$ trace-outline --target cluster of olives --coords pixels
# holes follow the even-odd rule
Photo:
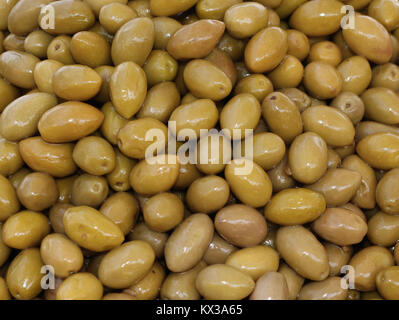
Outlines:
[[[116,300],[177,299],[229,299],[233,300],[310,299],[399,299],[399,66],[399,1],[385,0],[81,0],[0,0],[0,299]],[[185,161],[189,144],[194,150],[194,161]],[[168,147],[174,142],[180,152]],[[147,138],[153,130],[161,134]],[[161,147],[147,153],[154,144]]]

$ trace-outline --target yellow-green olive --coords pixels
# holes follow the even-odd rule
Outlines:
[[[117,32],[112,42],[112,46],[111,50],[112,60],[116,66],[124,62],[129,61],[133,62],[140,66],[143,65],[151,51],[154,43],[155,35],[154,24],[151,19],[144,17],[140,17],[131,20],[124,24]]]
[[[17,195],[13,186],[7,178],[0,174],[0,221],[5,221],[10,216],[14,214],[19,210],[20,206],[19,199],[18,201]]]
[[[63,220],[65,231],[69,238],[74,241],[82,247],[96,252],[100,252],[109,250],[118,246],[123,242],[124,236],[120,228],[109,219],[95,209],[85,206],[80,206],[76,207],[71,207],[64,213]]]
[[[168,239],[165,246],[165,259],[168,269],[174,272],[183,272],[192,268],[199,263],[212,240],[214,233],[214,229],[212,221],[206,214],[192,214],[187,218],[176,228]]]
[[[108,287],[116,289],[126,288],[132,285],[137,281],[140,280],[150,271],[155,260],[155,254],[153,249],[147,242],[139,240],[135,240],[127,242],[120,246],[113,249],[105,255],[100,264],[98,272],[100,281]]]
[[[255,284],[251,277],[231,266],[220,264],[216,264],[207,267],[200,271],[196,280],[196,287],[201,295],[206,299],[235,300],[244,299],[254,290]]]
[[[42,290],[41,283],[43,275],[41,271],[43,264],[39,249],[35,248],[30,248],[22,251],[13,259],[7,271],[6,278],[7,286],[12,296],[19,300],[25,300],[32,299],[39,295]]]
[[[111,100],[117,112],[126,119],[130,118],[138,112],[145,98],[147,89],[146,75],[142,68],[131,60],[120,64],[116,67],[111,77],[110,86],[110,92]]]
[[[42,241],[40,247],[40,251],[43,262],[47,265],[51,265],[54,269],[54,272],[57,277],[66,278],[71,274],[77,272],[82,268],[83,264],[83,255],[81,249],[75,244],[65,236],[61,234],[54,233],[45,237]]]
[[[288,39],[286,31],[278,27],[269,27],[260,31],[253,36],[248,43],[245,49],[245,61],[248,68],[255,73],[261,73],[270,71],[280,64],[287,52],[288,48]]]
[[[45,142],[41,137],[32,137],[19,142],[19,150],[22,158],[27,165],[34,170],[48,173],[55,177],[65,177],[74,173],[76,169],[76,166],[72,158],[73,144],[53,144]],[[51,157],[47,156],[50,153]]]
[[[277,239],[276,237],[277,249],[281,256],[289,266],[293,268],[300,275],[305,278],[316,281],[320,281],[326,279],[329,274],[329,267],[327,254],[325,249],[312,232],[302,226],[296,225],[298,226],[291,226],[281,227],[277,232]]]
[[[100,281],[93,275],[89,273],[84,272],[80,272],[72,275],[65,279],[58,288],[56,295],[56,300],[100,300],[103,295],[103,287]]]
[[[324,211],[326,207],[326,203],[323,196],[316,192],[303,188],[297,188],[295,189],[286,189],[281,191],[272,197],[272,198],[265,208],[264,213],[267,220],[282,225],[289,225],[304,224],[312,221],[318,218]]]

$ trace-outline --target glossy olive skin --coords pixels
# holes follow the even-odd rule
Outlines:
[[[82,31],[77,33],[72,37],[71,44],[71,51],[73,58],[77,63],[89,66],[89,67],[94,68],[102,65],[106,65],[110,64],[111,60],[110,51],[110,46],[106,40],[100,35],[96,33],[89,31]]]
[[[276,67],[283,59],[288,49],[287,33],[282,29],[278,27],[268,27],[255,34],[248,43],[245,49],[245,60],[246,64],[251,71],[255,73],[261,73],[270,71]]]
[[[311,232],[302,226],[288,226],[280,228],[277,232],[277,239],[276,237],[277,248],[281,255],[288,265],[294,269],[298,273],[305,278],[316,281],[320,281],[326,279],[329,273],[329,267],[327,254],[323,246]]]
[[[0,116],[0,123],[1,127],[0,132],[3,137],[11,141],[18,141],[33,136],[37,130],[38,123],[42,115],[48,110],[57,104],[57,100],[55,96],[51,94],[38,92],[36,93],[25,95],[18,98],[9,104],[3,111]]]
[[[286,281],[288,288],[288,299],[291,300],[295,300],[299,292],[302,287],[304,282],[304,278],[302,277],[286,264],[281,262],[278,272],[283,275]]]
[[[286,151],[286,148],[283,140],[277,135],[273,133],[267,132],[261,132],[263,133],[258,133],[253,136],[253,158],[254,162],[261,166],[264,170],[268,170],[276,166],[282,159]],[[242,145],[242,151],[245,155],[245,142]]]
[[[305,131],[311,131],[320,135],[328,145],[335,146],[345,146],[350,144],[353,142],[355,134],[355,129],[351,121],[347,115],[333,108],[325,106],[313,106],[306,109],[302,114],[302,118]]]
[[[148,243],[138,240],[127,242],[107,253],[101,261],[98,272],[100,281],[108,287],[116,289],[127,288],[145,276],[151,268],[155,259],[155,254],[152,248]]]
[[[326,205],[324,198],[321,194],[304,188],[298,188],[294,189],[286,189],[274,195],[265,208],[264,214],[267,220],[282,225],[291,225],[304,224],[312,221],[316,219],[324,212]]]
[[[180,95],[174,82],[165,81],[154,86],[148,91],[145,99],[143,105],[137,115],[138,118],[150,117],[166,123],[174,109],[180,105]]]
[[[305,285],[301,290],[298,296],[298,300],[346,300],[347,296],[347,289],[343,289],[341,286],[341,277],[331,277],[319,282],[313,282]]]
[[[49,45],[47,49],[47,55],[48,59],[54,60],[59,62],[63,64],[70,65],[75,63],[70,49],[72,38],[68,36],[64,35],[56,37],[55,37]]]
[[[143,214],[144,220],[149,227],[154,230],[160,232],[166,232],[173,229],[183,221],[184,215],[184,205],[177,195],[170,193],[160,193],[150,198],[143,206]]]
[[[115,149],[115,167],[113,171],[106,176],[108,182],[111,188],[115,191],[126,191],[131,188],[129,180],[129,175],[133,167],[136,163],[136,161],[125,156],[117,149]]]
[[[142,118],[140,119],[134,120],[127,123],[120,129],[117,135],[117,143],[120,150],[126,155],[132,158],[141,159],[145,158],[147,156],[146,152],[147,152],[149,146],[156,143],[162,150],[166,147],[168,136],[168,129],[163,123],[158,120],[150,118]],[[146,140],[147,132],[151,129],[160,131],[162,133],[162,137],[157,136],[151,141]]]
[[[58,105],[47,112],[44,113],[38,124],[39,131],[44,140],[48,142],[57,143],[72,142],[92,133],[99,128],[105,116],[96,108],[86,103],[69,101]]]
[[[363,249],[357,253],[353,256],[349,263],[355,270],[355,285],[357,290],[362,291],[370,291],[375,290],[376,286],[376,279],[377,275],[380,271],[393,265],[394,263],[393,257],[391,253],[388,249],[382,247],[376,246],[371,246]]]
[[[105,139],[98,137],[94,136],[90,136],[81,139],[75,146],[73,152],[73,159],[76,164],[82,169],[86,172],[93,175],[103,175],[112,172],[115,167],[115,155],[114,150],[111,145]]]
[[[34,55],[42,59],[47,57],[47,49],[49,45],[53,38],[52,36],[41,30],[38,30],[31,32],[26,38],[24,42],[24,47],[25,51]]]
[[[57,204],[53,205],[49,212],[49,218],[51,227],[56,233],[65,234],[65,231],[63,223],[63,216],[67,209],[68,209],[74,206],[73,205],[68,203],[55,203]]]
[[[4,221],[10,216],[16,213],[20,209],[20,204],[16,194],[15,190],[10,182],[7,178],[0,174],[0,221]]]
[[[225,207],[219,211],[215,217],[215,221],[214,222],[216,231],[225,239],[232,244],[241,247],[251,247],[257,245],[263,241],[267,234],[267,225],[266,221],[258,211],[250,207],[240,204],[233,204]]]
[[[220,69],[209,61],[201,59],[190,60],[184,70],[184,82],[187,87],[193,94],[199,98],[210,99],[217,101],[221,100],[229,95],[232,89],[232,83],[228,76]]]
[[[121,26],[123,26],[125,23],[134,18],[137,18],[137,14],[135,10],[123,3],[123,0],[122,3],[116,2],[112,2],[105,5],[100,9],[99,16],[99,21],[104,28],[111,34],[115,34]]]
[[[359,14],[356,14],[354,19],[355,27],[354,29],[343,29],[343,35],[345,42],[349,45],[350,49],[357,53],[357,54],[365,56],[369,60],[379,64],[388,62],[391,58],[392,54],[392,44],[387,30],[378,21],[371,17]]]
[[[387,300],[397,300],[399,296],[398,278],[399,270],[399,266],[394,266],[384,269],[378,273],[376,280],[378,292]]]
[[[182,0],[184,1],[173,0],[168,3],[164,3],[163,1],[157,0],[150,0],[150,4],[151,14],[155,15],[156,16],[168,16],[177,14],[177,13],[185,11],[192,7],[196,4],[197,0]]]
[[[390,214],[395,215],[399,213],[399,209],[397,206],[397,202],[398,200],[396,195],[396,191],[398,187],[397,182],[397,177],[399,173],[399,169],[393,169],[389,171],[379,180],[376,191],[376,200],[380,208],[386,213]]]
[[[186,196],[186,200],[188,205],[192,210],[194,212],[212,213],[224,207],[228,200],[230,195],[230,189],[228,183],[222,178],[218,176],[211,175],[197,179],[190,185],[187,191]]]
[[[399,100],[398,96],[391,90],[386,88],[379,87],[375,88],[372,88],[363,93],[361,97],[365,105],[365,109],[366,115],[369,119],[382,123],[390,125],[398,123],[399,119],[399,109],[396,107]]]
[[[320,99],[330,99],[335,97],[341,92],[343,83],[342,77],[336,68],[329,64],[325,62],[319,61],[309,63],[304,70],[304,79],[303,77],[304,84],[309,93],[314,97]]]
[[[114,222],[122,231],[126,236],[134,226],[136,222],[139,211],[139,206],[138,202],[135,197],[128,193],[124,192],[117,192],[108,198],[102,205],[99,211]]]
[[[93,26],[95,22],[95,18],[94,14],[89,6],[86,2],[67,0],[63,0],[50,4],[53,8],[54,16],[54,26],[48,26],[48,23],[46,23],[46,11],[44,10],[40,12],[38,19],[40,27],[50,34],[72,34],[76,33],[80,31],[86,30]]]
[[[85,101],[95,96],[100,91],[102,80],[100,76],[90,67],[82,65],[71,65],[69,66],[63,66],[54,73],[53,80],[53,87],[56,95],[66,100],[72,100]]]
[[[41,258],[39,249],[35,248],[30,248],[22,251],[13,259],[7,271],[6,280],[8,288],[12,296],[17,299],[22,300],[32,299],[39,295],[42,290],[41,285],[41,281],[42,277],[41,270],[43,263]]]
[[[154,24],[151,19],[144,17],[140,17],[131,20],[123,25],[117,32],[112,43],[111,53],[114,64],[117,65],[127,61],[131,61],[141,66],[143,65],[151,51],[155,38]]]
[[[52,80],[54,74],[57,70],[63,66],[63,63],[56,60],[48,59],[40,62],[36,64],[33,72],[34,80],[37,86],[40,91],[50,93],[54,93],[53,84]]]
[[[137,224],[129,235],[129,240],[141,240],[145,241],[151,245],[155,252],[158,258],[163,257],[165,244],[168,238],[168,234],[154,231],[148,228],[148,226],[144,223]]]
[[[391,133],[385,132],[380,132],[382,133],[377,133],[367,136],[361,140],[359,142],[356,147],[356,150],[360,157],[364,160],[371,166],[374,168],[388,170],[397,167],[399,162],[399,136]]]
[[[220,115],[220,122],[221,128],[225,130],[229,130],[230,134],[235,130],[241,130],[241,138],[243,138],[249,134],[244,133],[246,129],[254,130],[259,121],[261,116],[261,109],[260,105],[258,101],[253,95],[249,94],[238,94],[228,101],[226,105],[224,106]],[[237,139],[237,136],[232,138]],[[247,114],[247,116],[243,115]]]
[[[37,172],[33,172],[25,176],[19,185],[17,189],[17,195],[22,204],[29,210],[38,211],[42,211],[48,208],[56,202],[59,196],[59,192],[55,181],[53,177],[46,173]]]
[[[328,156],[327,145],[323,139],[318,135],[312,132],[307,132],[296,137],[294,141],[293,141],[289,150],[289,163],[292,174],[297,181],[307,184],[315,182],[324,175],[328,166]]]
[[[219,112],[214,102],[209,99],[199,99],[186,104],[182,104],[173,111],[168,121],[175,121],[177,125],[170,128],[172,132],[179,140],[183,141],[187,139],[197,138],[201,137],[201,129],[210,129],[214,127],[219,118]],[[194,132],[189,132],[183,129],[190,129]]]
[[[57,291],[56,296],[56,300],[100,300],[103,295],[103,287],[100,281],[93,275],[89,273],[84,272],[80,272],[70,276],[62,282]]]
[[[398,224],[399,220],[397,215],[391,215],[380,211],[375,214],[369,219],[368,224],[368,232],[367,236],[370,241],[371,242],[376,245],[386,246],[390,246],[395,244],[398,234],[399,230],[399,226]]]
[[[67,236],[70,238],[82,247],[96,252],[100,252],[108,250],[118,246],[122,243],[124,238],[121,230],[109,219],[96,210],[92,208],[84,206],[68,208],[63,217],[63,222]]]
[[[10,294],[9,292],[5,281],[4,278],[0,278],[0,300],[10,300],[11,298]]]
[[[257,280],[255,288],[251,295],[249,299],[252,300],[288,300],[289,296],[289,292],[287,283],[285,277],[281,274],[277,272],[267,272]]]
[[[342,55],[338,46],[332,42],[328,41],[323,41],[313,44],[312,46],[309,53],[309,61],[323,61],[328,63],[334,66],[336,66],[340,63],[342,59]]]
[[[272,184],[268,175],[259,165],[248,159],[244,159],[241,162],[238,158],[228,163],[225,169],[225,177],[232,191],[238,199],[242,202],[253,207],[260,207],[266,204],[270,198],[272,193]]]
[[[302,80],[304,72],[304,69],[299,59],[291,55],[286,55],[283,59],[279,66],[272,71],[268,75],[269,79],[271,80],[275,89],[289,88],[298,86]],[[285,75],[290,72],[290,78],[287,78]]]
[[[0,111],[3,111],[8,104],[19,97],[19,90],[15,87],[2,78],[0,81],[0,90],[1,94],[0,103]]]
[[[224,16],[224,20],[227,29],[230,34],[234,37],[239,39],[243,38],[247,38],[253,35],[260,30],[267,26],[268,18],[268,13],[267,8],[260,4],[255,2],[248,3],[244,3],[236,4],[227,9]]]
[[[321,193],[324,197],[328,206],[339,206],[344,204],[348,202],[355,194],[359,187],[361,183],[361,177],[360,173],[351,170],[341,168],[329,169],[323,177],[315,183],[307,187],[314,191]]]
[[[295,186],[295,180],[288,173],[288,157],[286,154],[283,159],[272,169],[267,172],[270,179],[272,183],[273,190],[274,192],[278,192],[286,188],[291,188]]]
[[[66,237],[60,234],[50,234],[43,239],[40,246],[40,251],[44,264],[51,265],[54,267],[55,275],[59,277],[65,278],[71,274],[79,271],[83,265],[83,255],[81,249]]]
[[[176,272],[184,272],[194,267],[202,258],[212,239],[214,234],[212,221],[206,214],[193,214],[187,218],[176,228],[168,239],[165,246],[165,260],[169,270]]]
[[[352,92],[347,91],[343,91],[336,97],[334,99],[331,103],[332,107],[336,108],[346,114],[352,121],[355,125],[359,123],[363,118],[365,112],[365,108],[364,104],[362,100],[359,96]]]
[[[254,247],[242,249],[234,252],[226,260],[225,264],[234,267],[251,276],[254,281],[258,280],[261,276],[267,272],[277,271],[279,266],[279,257],[277,252],[273,249],[267,246],[254,246]]]
[[[49,220],[42,214],[30,211],[21,211],[6,221],[2,228],[2,237],[5,244],[10,247],[20,249],[24,249],[38,245],[45,236],[50,232]]]
[[[141,160],[132,170],[129,177],[130,184],[135,191],[141,194],[145,194],[149,195],[164,191],[168,191],[174,184],[176,182],[179,172],[179,164],[176,156],[168,155],[165,156],[161,155],[150,159]],[[154,184],[155,180],[157,184]]]
[[[176,300],[199,300],[201,297],[196,287],[196,279],[200,271],[204,269],[208,265],[203,261],[201,261],[193,268],[188,271],[179,273],[170,273],[166,278],[161,287],[160,295],[161,299]]]
[[[106,179],[102,176],[98,176],[87,174],[82,174],[76,178],[73,182],[71,192],[71,203],[77,206],[90,206],[95,208],[99,207],[108,196],[109,188]]]
[[[262,115],[272,132],[280,136],[285,142],[290,142],[298,135],[302,133],[303,127],[300,113],[295,103],[282,93],[278,92],[273,92],[265,98],[262,104]]]
[[[376,185],[377,183],[375,173],[359,156],[352,155],[345,158],[342,164],[343,169],[344,168],[359,172],[362,178],[360,187],[356,192],[356,196],[352,199],[353,203],[357,205],[361,208],[371,209],[375,207],[375,201]]]
[[[15,3],[9,13],[8,22],[8,27],[10,32],[18,35],[22,35],[27,34],[35,29],[38,25],[38,16],[40,12],[41,6],[49,4],[52,1],[46,0],[34,0],[32,1],[26,0]],[[25,21],[22,25],[21,21]]]
[[[19,150],[22,158],[27,165],[34,170],[39,171],[46,172],[55,177],[65,177],[74,173],[76,169],[76,166],[72,158],[73,144],[49,144],[39,137],[33,137],[20,141],[19,146]],[[53,156],[50,159],[45,155],[50,154]]]
[[[130,61],[122,63],[116,67],[111,77],[110,84],[110,92],[111,100],[117,112],[122,116],[127,119],[137,113],[144,101],[147,89],[147,85],[145,73],[141,67],[133,62]],[[124,93],[128,91],[128,95]]]
[[[196,280],[196,287],[201,295],[207,299],[235,300],[244,298],[251,293],[255,286],[254,281],[247,275],[230,266],[218,264],[207,267],[200,272]]]
[[[208,264],[210,265],[215,264],[221,264],[225,263],[230,254],[238,250],[237,248],[222,238],[216,233],[214,233],[214,235],[213,239],[204,255],[204,261]]]
[[[290,26],[305,33],[306,35],[315,37],[320,36],[324,36],[332,34],[339,29],[343,14],[341,12],[342,3],[338,1],[315,0],[301,5],[294,12],[290,18]],[[319,26],[316,29],[315,26]]]
[[[399,82],[398,83],[399,70],[397,65],[392,63],[385,63],[387,64],[380,65],[373,68],[372,72],[372,76],[371,87],[384,87],[395,91],[398,90]]]
[[[347,265],[350,259],[353,254],[353,247],[351,246],[340,246],[330,243],[325,243],[324,246],[326,250],[328,256],[330,269],[330,276],[337,276],[341,274],[341,270],[343,266]]]
[[[138,300],[152,300],[158,297],[160,290],[162,284],[165,278],[165,270],[163,266],[159,262],[155,262],[150,272],[148,272],[146,276],[141,280],[123,291]]]
[[[252,74],[242,79],[236,84],[235,89],[235,94],[245,93],[249,93],[253,95],[261,102],[263,101],[265,97],[273,91],[273,85],[269,79],[262,74]]]
[[[209,20],[205,19],[182,27],[177,30],[170,38],[166,48],[170,55],[176,59],[192,59],[203,58],[209,54],[219,41],[225,29],[224,23],[216,20]]]

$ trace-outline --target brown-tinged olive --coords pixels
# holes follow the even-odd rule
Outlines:
[[[248,206],[240,204],[233,204],[225,207],[219,211],[215,217],[215,228],[221,236],[232,244],[241,247],[251,247],[257,245],[263,241],[267,233],[267,225],[266,221],[258,211]]]
[[[134,196],[128,193],[124,192],[118,192],[106,199],[106,201],[102,205],[99,210],[103,214],[115,223],[122,231],[126,235],[132,230],[136,222],[138,215],[139,211],[139,207],[138,202]]]
[[[75,172],[76,166],[72,158],[73,144],[51,144],[46,142],[39,137],[33,137],[20,141],[19,146],[19,150],[22,158],[27,165],[34,170],[46,172],[56,177],[65,177]],[[52,156],[48,158],[47,153]]]
[[[393,257],[391,253],[388,249],[382,247],[376,246],[370,246],[361,250],[354,255],[348,264],[353,267],[355,272],[354,277],[356,289],[363,292],[366,291],[371,291],[375,290],[376,286],[376,279],[377,275],[380,271],[393,265],[394,263]]]

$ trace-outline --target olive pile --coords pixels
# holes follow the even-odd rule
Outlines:
[[[352,299],[399,299],[399,66],[399,1],[387,0],[117,0],[0,0],[0,299],[118,299],[133,300],[158,299]],[[194,162],[182,161],[187,152],[177,153],[168,147],[175,141],[178,150],[189,151],[187,145],[194,146]],[[148,140],[148,136],[154,129],[159,134]],[[154,144],[161,147],[149,153]],[[244,166],[252,169],[243,174]]]

